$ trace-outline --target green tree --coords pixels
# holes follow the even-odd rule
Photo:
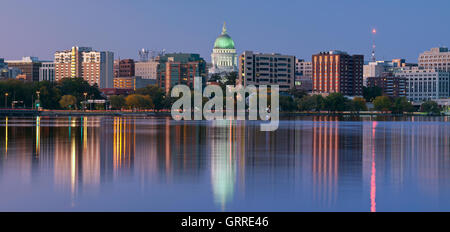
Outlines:
[[[158,110],[162,109],[165,107],[164,102],[166,96],[165,95],[164,91],[156,85],[148,85],[148,86],[135,90],[136,94],[145,95],[151,96],[150,97],[154,105],[154,108]]]
[[[280,96],[279,100],[280,108],[282,111],[286,111],[290,112],[296,110],[297,107],[295,103],[293,98],[290,96]]]
[[[299,89],[298,89],[294,87],[295,88],[293,88],[289,90],[289,94],[295,98],[298,98],[299,99],[304,97],[308,95],[306,91]]]
[[[306,96],[302,98],[297,100],[297,109],[300,111],[310,111],[315,109],[315,105],[314,102],[313,97],[309,96]]]
[[[389,97],[385,96],[379,96],[375,98],[373,102],[374,106],[375,109],[379,111],[387,111],[391,108],[392,104],[392,102]]]
[[[363,87],[363,97],[365,98],[366,102],[370,102],[374,101],[375,98],[379,96],[382,96],[383,92],[382,88],[381,88],[377,86],[372,86],[374,87]]]
[[[404,112],[410,112],[414,111],[414,108],[412,104],[404,97],[398,97],[400,98],[395,98],[392,104],[391,109],[392,113],[398,114],[402,114]]]
[[[62,95],[73,95],[77,100],[77,104],[84,100],[84,92],[88,93],[88,98],[99,99],[103,99],[96,85],[92,86],[87,82],[81,78],[66,78],[58,82],[40,81],[42,82],[25,82],[13,79],[3,80],[0,81],[0,93],[4,94],[6,91],[9,95],[8,99],[8,106],[14,100],[23,102],[25,107],[32,107],[38,98],[37,92],[39,92],[40,106],[46,109],[60,109],[61,107],[59,103]]]
[[[24,82],[19,80],[13,79],[7,79],[9,80],[0,81],[0,91],[2,94],[2,100],[3,100],[5,92],[6,93],[10,94],[9,95],[7,99],[7,103],[10,107],[12,101],[18,101],[23,102],[23,106],[28,108],[32,106],[34,101],[32,101],[36,99],[36,92],[35,83],[33,82]],[[4,103],[2,102],[2,106]]]
[[[77,77],[75,78],[64,78],[58,82],[56,87],[60,90],[60,92],[65,94],[66,95],[71,95],[76,97],[78,103],[84,101],[84,93],[87,93],[88,98],[97,99],[104,99],[101,95],[101,93],[96,84],[92,86],[86,81],[82,78]]]
[[[236,85],[236,81],[238,76],[238,73],[236,72],[228,72],[230,73],[226,73],[224,77],[222,77],[221,83],[224,83],[224,85]]]
[[[349,108],[353,111],[358,112],[363,111],[367,111],[367,107],[365,99],[361,97],[355,97],[350,103],[350,104]]]
[[[313,111],[311,110],[319,111],[323,109],[324,102],[324,98],[320,95],[311,95],[313,96],[308,96],[302,97],[302,98],[297,100],[297,106],[298,110],[303,111]]]
[[[74,96],[70,95],[64,95],[59,102],[60,106],[65,109],[72,109],[76,108],[77,100]]]
[[[110,96],[110,99],[109,97],[111,108],[118,110],[122,109],[126,104],[125,98],[123,96],[117,95],[119,96]]]
[[[218,74],[212,74],[210,78],[209,77],[208,81],[213,82],[219,82],[221,78],[222,77]]]
[[[330,112],[340,111],[344,111],[348,109],[348,104],[349,100],[344,96],[340,93],[330,93],[324,100],[324,108]]]
[[[154,106],[152,100],[148,95],[147,95],[134,94],[130,95],[125,98],[126,105],[131,109],[147,109],[154,108]]]
[[[46,109],[58,109],[60,108],[59,101],[61,98],[61,94],[60,89],[56,88],[57,84],[53,82],[47,81],[42,81],[38,82],[34,82],[36,83],[34,92],[40,91],[39,97],[41,106],[42,107]]]
[[[207,80],[210,82],[217,82],[221,88],[224,93],[226,93],[226,87],[227,85],[231,85],[235,86],[238,78],[238,73],[236,72],[228,72],[230,73],[220,74],[214,74]]]
[[[423,112],[427,112],[428,114],[435,115],[439,115],[441,111],[438,104],[434,101],[428,100],[421,104],[420,111]]]

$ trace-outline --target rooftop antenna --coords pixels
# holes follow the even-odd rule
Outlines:
[[[149,57],[149,50],[147,49],[142,48],[139,52],[138,55],[139,53],[139,58],[141,62],[143,62],[148,61]]]
[[[372,30],[373,41],[372,46],[371,60],[372,62],[376,62],[375,51],[376,46],[375,43],[375,38],[377,31],[374,27]]]
[[[226,22],[224,22],[222,30],[222,34],[226,34],[227,33],[226,26]]]

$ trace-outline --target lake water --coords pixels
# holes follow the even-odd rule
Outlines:
[[[167,117],[36,117],[30,118],[0,117],[0,211],[450,211],[450,117],[360,118],[341,118],[329,116],[312,116],[284,118],[276,132],[261,132],[259,122],[247,121],[174,121]]]

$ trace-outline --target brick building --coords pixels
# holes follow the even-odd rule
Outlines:
[[[363,76],[364,55],[349,55],[348,53],[340,51],[331,51],[329,52],[322,52],[312,56],[313,93],[331,93],[338,92],[348,96],[362,96]]]

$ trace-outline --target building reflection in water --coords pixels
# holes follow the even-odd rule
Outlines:
[[[373,141],[371,146],[366,145],[364,150],[368,154],[373,154],[372,162],[375,163],[376,159],[376,175],[377,183],[383,179],[383,188],[396,193],[408,191],[412,193],[428,196],[426,200],[430,199],[429,205],[439,205],[442,192],[448,187],[446,181],[450,176],[450,131],[445,127],[449,125],[441,118],[431,117],[412,117],[409,121],[375,123],[373,133],[367,133],[370,131],[365,131],[364,135],[369,137],[364,144],[371,144],[368,142]],[[377,200],[377,210],[380,204]],[[379,190],[380,186],[375,189]]]
[[[113,148],[113,168],[115,177],[123,175],[131,175],[131,172],[133,169],[135,153],[136,133],[136,123],[134,118],[126,118],[114,117]]]
[[[8,151],[8,117],[6,117],[5,120],[5,143],[4,145],[5,149],[4,156],[7,157]]]
[[[412,117],[397,121],[385,121],[381,118],[364,118],[360,121],[346,121],[342,118],[327,116],[314,116],[280,122],[280,128],[274,132],[260,132],[259,123],[248,121],[220,121],[204,122],[174,121],[169,118],[99,117],[72,117],[0,118],[0,169],[0,182],[12,177],[17,178],[22,185],[32,185],[34,181],[50,176],[56,192],[67,194],[73,207],[84,195],[97,196],[108,183],[137,182],[139,187],[131,191],[140,191],[143,196],[152,190],[182,183],[198,186],[207,178],[209,187],[212,191],[213,204],[220,210],[234,209],[236,201],[249,201],[261,195],[284,199],[304,201],[319,210],[335,209],[350,210],[356,205],[362,205],[356,210],[379,211],[388,206],[380,191],[398,194],[409,191],[411,187],[438,203],[450,175],[450,133],[441,118]]]
[[[335,118],[315,117],[313,121],[313,164],[312,162],[313,170],[312,176],[313,182],[313,197],[328,206],[335,203],[337,194],[338,176],[339,167],[338,166],[340,151],[339,144],[340,140],[338,132],[339,128],[338,123]]]
[[[241,125],[237,127],[236,124],[245,124],[241,121],[221,120],[217,121],[213,121],[211,127],[209,127],[208,134],[210,142],[211,178],[215,204],[216,203],[220,207],[222,211],[225,211],[227,203],[231,201],[235,192],[236,178],[237,173],[236,164],[238,157],[243,157],[246,155],[242,152],[244,147],[238,147],[244,144],[242,140],[246,137],[241,133],[243,133],[245,126]]]

